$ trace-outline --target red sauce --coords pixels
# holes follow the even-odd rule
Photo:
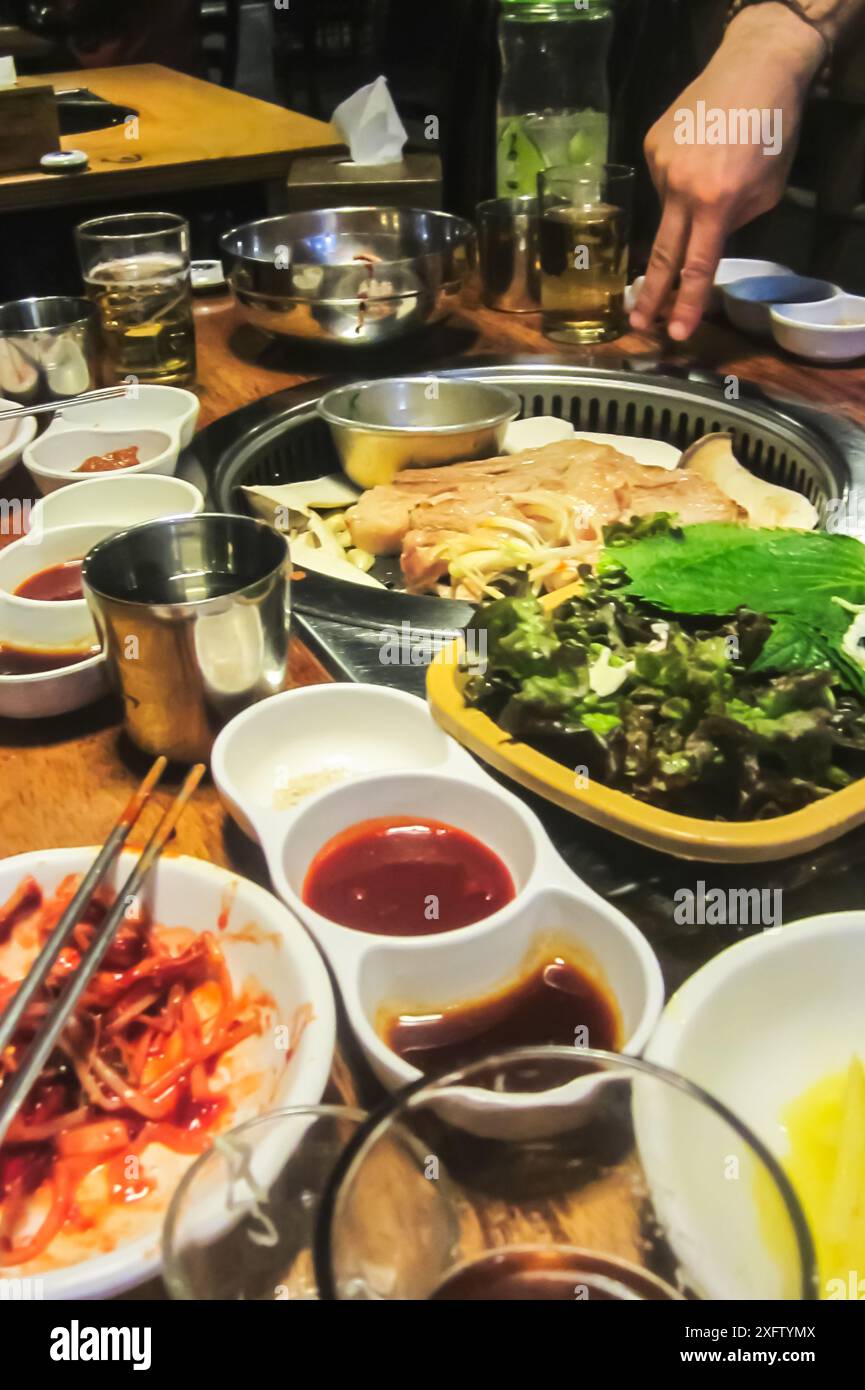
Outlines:
[[[322,916],[354,930],[397,936],[431,935],[452,931],[491,915],[514,897],[515,887],[507,867],[495,853],[468,833],[439,821],[405,817],[371,818],[351,827],[327,842],[317,853],[308,870],[303,887],[303,900]]]
[[[14,591],[15,595],[32,600],[45,601],[70,601],[83,599],[82,572],[82,559],[75,559],[52,565],[28,577]]]
[[[130,446],[113,451],[109,451],[102,455],[90,456],[74,471],[78,473],[89,473],[113,471],[134,466],[140,463],[138,455],[138,446]]]
[[[69,667],[88,660],[99,652],[100,648],[96,645],[86,649],[52,649],[44,648],[28,649],[5,645],[0,645],[0,676],[14,676],[40,674]]]

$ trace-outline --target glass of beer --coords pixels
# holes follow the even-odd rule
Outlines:
[[[588,165],[555,167],[541,171],[538,176],[541,211],[540,233],[541,299],[544,335],[556,341],[574,344],[592,344],[615,338],[625,330],[624,294],[627,282],[629,241],[633,200],[634,170],[626,165]]]
[[[133,377],[143,383],[182,385],[193,381],[195,374],[195,346],[190,273],[189,226],[185,219],[172,213],[142,212],[91,219],[75,229],[78,253],[87,292],[100,311],[105,376],[111,382]]]

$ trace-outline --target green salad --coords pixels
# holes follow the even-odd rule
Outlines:
[[[783,530],[763,531],[716,523],[678,528],[670,515],[660,515],[609,528],[598,566],[585,574],[583,592],[551,611],[520,591],[480,606],[472,625],[479,634],[470,647],[482,660],[466,669],[465,697],[519,740],[598,781],[665,809],[711,819],[747,820],[781,815],[826,796],[865,775],[865,545],[850,536]]]

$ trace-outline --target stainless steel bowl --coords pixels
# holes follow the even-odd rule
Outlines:
[[[389,482],[400,469],[413,466],[430,466],[491,456],[500,453],[507,425],[521,413],[521,402],[515,394],[499,386],[432,376],[428,378],[394,378],[358,383],[328,392],[317,404],[318,413],[329,425],[345,474],[362,489]]]
[[[349,207],[293,213],[253,222],[226,232],[219,245],[227,262],[227,274],[244,318],[265,331],[294,339],[363,346],[390,341],[444,318],[460,295],[466,275],[476,262],[476,240],[473,225],[449,214],[421,209],[366,207]]]

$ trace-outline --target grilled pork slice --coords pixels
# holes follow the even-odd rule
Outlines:
[[[519,454],[432,468],[407,469],[397,475],[392,483],[367,490],[345,516],[355,545],[378,554],[398,554],[407,531],[415,526],[442,527],[462,531],[473,529],[479,517],[494,511],[515,516],[523,515],[517,507],[507,511],[507,498],[514,493],[543,489],[571,496],[576,486],[575,502],[584,500],[582,495],[598,484],[586,474],[579,484],[570,472],[581,472],[588,463],[606,464],[611,470],[618,460],[632,462],[610,447],[569,440]],[[451,508],[456,523],[449,527],[447,510],[431,517],[429,509],[439,506]],[[423,519],[415,513],[422,506],[425,510]]]
[[[446,575],[447,563],[438,552],[442,542],[473,531],[497,517],[536,524],[544,514],[538,501],[558,497],[570,504],[571,540],[586,541],[588,558],[601,538],[603,527],[616,520],[659,511],[675,512],[683,524],[707,521],[737,521],[742,511],[711,482],[699,476],[644,466],[610,447],[569,439],[512,456],[426,469],[406,469],[391,484],[367,490],[345,516],[355,544],[376,554],[401,554],[401,564],[408,588],[417,592],[431,587]]]

